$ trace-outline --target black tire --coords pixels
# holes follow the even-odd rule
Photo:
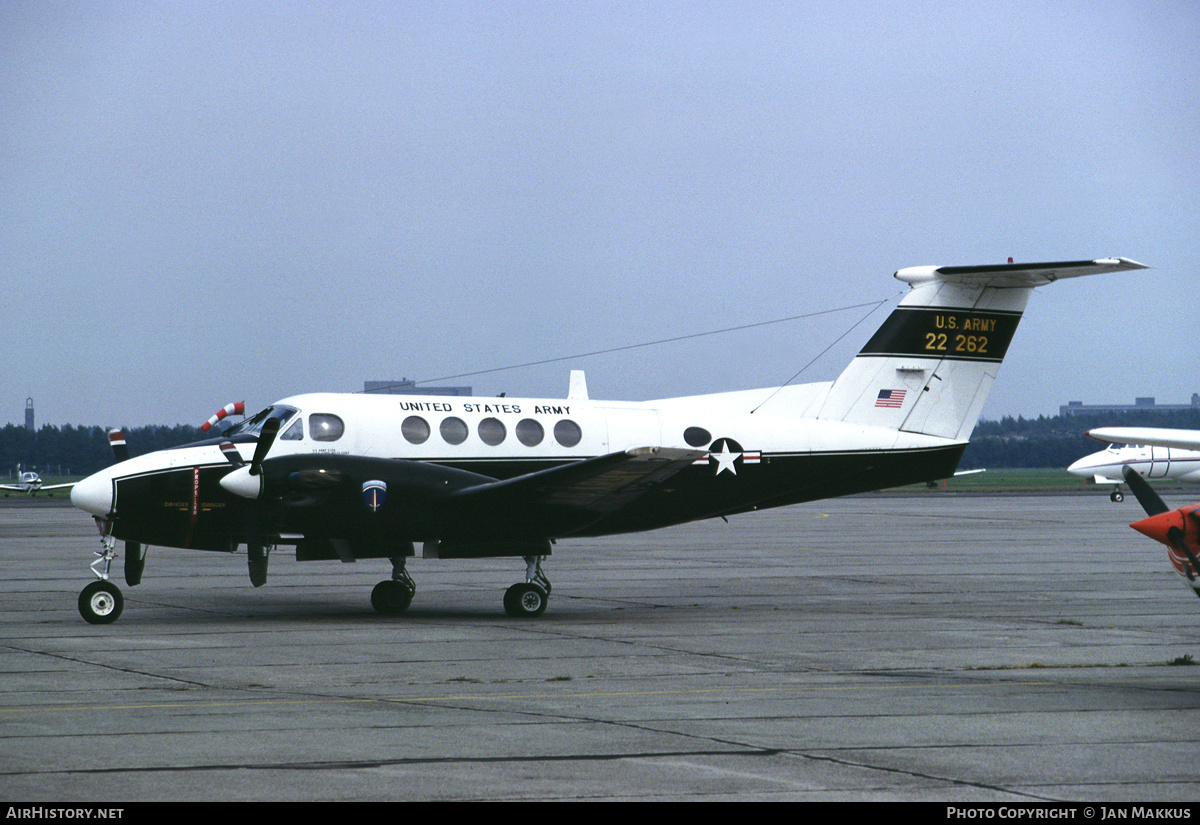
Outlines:
[[[81,591],[78,601],[78,608],[82,617],[90,624],[109,624],[115,622],[123,612],[123,595],[117,586],[106,580],[92,582]]]
[[[377,612],[387,615],[396,615],[405,612],[410,605],[414,594],[403,582],[392,580],[385,580],[376,585],[371,594],[371,604]]]
[[[547,607],[548,595],[540,586],[530,583],[518,583],[507,589],[503,600],[506,613],[512,618],[533,618],[542,615]]]
[[[1119,491],[1115,491],[1110,494],[1110,500],[1114,503],[1121,503],[1124,499],[1124,495]]]

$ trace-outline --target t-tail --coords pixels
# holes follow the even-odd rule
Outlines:
[[[895,272],[895,277],[911,285],[911,290],[830,389],[816,417],[821,419],[881,427],[966,442],[977,420],[1033,289],[1063,278],[1147,268],[1123,257],[1085,261],[952,267],[912,267]]]

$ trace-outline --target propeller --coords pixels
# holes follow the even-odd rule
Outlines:
[[[1179,571],[1188,579],[1199,597],[1200,587],[1194,584],[1200,567],[1200,562],[1193,544],[1189,542],[1189,533],[1195,537],[1200,530],[1200,506],[1191,505],[1171,510],[1137,472],[1127,466],[1122,469],[1123,477],[1147,513],[1147,517],[1130,525],[1133,529],[1174,549],[1180,555],[1172,560]]]
[[[229,415],[245,415],[245,401],[231,403],[227,405],[212,416],[199,428],[203,431],[207,433],[210,429]]]
[[[141,543],[132,541],[125,541],[124,574],[126,582],[130,587],[140,584],[145,566],[146,550]],[[108,434],[109,443],[118,464],[130,458],[129,449],[123,433],[120,429],[109,429]]]
[[[1142,477],[1134,470],[1126,464],[1122,470],[1124,479],[1147,514],[1152,517],[1168,511],[1168,507],[1158,495]]]
[[[280,419],[270,418],[264,423],[250,464],[246,465],[242,460],[233,442],[225,442],[220,445],[220,449],[235,470],[220,479],[221,486],[229,492],[247,499],[257,499],[262,495],[263,489],[262,464],[271,448],[280,428]]]
[[[281,422],[276,418],[269,418],[263,423],[250,465],[245,465],[234,443],[227,441],[220,445],[221,452],[234,469],[220,480],[221,486],[231,493],[252,500],[246,508],[245,529],[249,572],[251,583],[257,588],[266,582],[268,563],[268,548],[261,541],[261,510],[263,505],[260,500],[265,484],[262,466],[280,430]]]

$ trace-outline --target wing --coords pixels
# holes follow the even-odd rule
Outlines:
[[[506,480],[478,485],[454,492],[437,503],[437,509],[482,520],[492,528],[503,531],[523,525],[537,525],[535,531],[548,536],[560,536],[579,531],[598,519],[623,509],[708,453],[703,451],[650,447],[644,447],[583,460]]]
[[[1106,427],[1093,429],[1087,432],[1087,436],[1106,443],[1172,447],[1194,450],[1200,450],[1200,430],[1190,430],[1159,428],[1131,427]]]
[[[645,447],[577,461],[553,468],[502,480],[428,462],[335,455],[296,455],[264,460],[261,475],[242,485],[247,468],[235,469],[219,482],[228,490],[246,499],[262,499],[266,508],[261,519],[288,525],[286,532],[333,536],[370,532],[395,538],[436,536],[440,539],[471,542],[552,538],[569,535],[630,504],[704,455],[704,451]],[[373,485],[386,493],[377,510],[363,499]]]
[[[50,491],[60,489],[72,488],[76,483],[71,483],[48,485],[43,485],[35,487],[31,485],[0,485],[0,490],[8,490],[28,492],[39,492]]]

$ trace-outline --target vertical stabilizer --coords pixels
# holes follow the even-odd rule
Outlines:
[[[974,427],[1033,288],[1067,277],[1146,268],[1140,264],[1120,258],[1070,262],[960,267],[914,267],[898,271],[894,276],[910,284],[912,289],[830,388],[817,418],[883,427],[965,441]]]

